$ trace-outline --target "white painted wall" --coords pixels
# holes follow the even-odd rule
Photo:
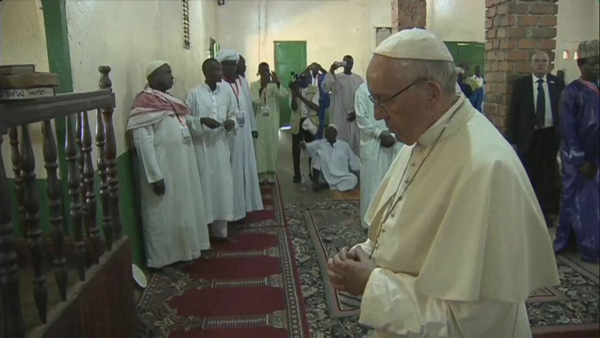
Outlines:
[[[485,16],[486,9],[485,4],[485,0],[427,0],[427,29],[433,32],[440,38],[445,41],[485,42]]]
[[[0,14],[1,36],[0,59],[0,64],[35,64],[38,71],[49,71],[43,13],[39,6],[39,1],[31,0],[3,0]],[[30,126],[36,164],[36,176],[41,179],[46,177],[43,160],[41,126],[40,122]],[[8,135],[4,135],[4,140],[2,144],[2,150],[4,165],[9,178],[14,177],[12,170],[11,154]]]
[[[349,54],[355,58],[354,72],[363,77],[375,44],[375,25],[391,26],[390,0],[306,1],[286,1],[246,0],[244,1],[226,1],[225,5],[218,7],[219,21],[219,42],[222,48],[235,49],[247,58],[248,70],[247,75],[251,81],[255,80],[258,63],[267,62],[274,67],[274,41],[307,41],[307,63],[318,62],[326,69],[336,60],[341,60],[344,55]],[[383,14],[381,9],[387,9],[387,13]]]
[[[580,72],[574,59],[574,54],[577,49],[578,45],[581,41],[599,38],[599,21],[600,3],[596,0],[563,0],[558,2],[557,29],[557,42],[555,66],[553,73],[562,68],[566,69],[566,75],[565,79],[567,84],[580,76]],[[567,49],[570,53],[570,60],[562,60],[562,51]]]
[[[71,63],[75,91],[97,90],[100,73],[96,69],[101,65],[108,65],[112,68],[111,75],[113,90],[116,94],[117,104],[114,120],[119,155],[127,150],[125,128],[128,115],[135,96],[145,86],[144,69],[147,62],[156,59],[165,60],[172,66],[175,78],[175,85],[171,92],[183,100],[188,90],[203,81],[201,64],[209,55],[209,38],[215,36],[217,24],[216,9],[216,1],[190,1],[191,50],[183,49],[182,1],[144,0],[120,1],[67,1],[67,12]]]
[[[391,27],[391,0],[306,1],[285,1],[247,0],[245,1],[227,1],[225,5],[218,8],[219,20],[219,41],[222,48],[232,48],[244,55],[248,62],[248,77],[252,80],[256,78],[256,68],[259,62],[274,63],[274,40],[294,40],[307,41],[307,51],[308,63],[315,61],[328,68],[333,61],[341,59],[346,53],[355,57],[355,72],[363,77],[375,44],[375,27]],[[428,0],[428,28],[447,41],[468,41],[485,42],[485,0]]]

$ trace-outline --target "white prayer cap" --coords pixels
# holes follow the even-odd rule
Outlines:
[[[409,59],[454,62],[453,58],[445,44],[432,33],[424,29],[415,28],[403,30],[392,35],[387,38],[375,49],[374,54],[380,55],[392,58],[401,59]]]
[[[215,58],[221,63],[226,62],[233,62],[237,63],[239,60],[240,55],[236,52],[233,50],[226,50],[228,49],[219,51]]]
[[[333,124],[329,124],[328,127],[332,127],[337,131],[338,130],[337,126]]]
[[[167,64],[167,62],[166,61],[158,60],[154,60],[147,63],[145,69],[145,78],[146,78],[156,70],[165,64]]]
[[[600,54],[600,44],[598,39],[594,40],[590,40],[581,42],[578,47],[578,57],[579,59],[583,59],[593,57],[598,57]]]

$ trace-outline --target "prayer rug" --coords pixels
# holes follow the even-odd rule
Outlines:
[[[366,233],[361,227],[359,219],[359,202],[333,201],[315,203],[285,203],[285,211],[292,233],[293,243],[296,247],[304,297],[309,305],[307,310],[312,332],[320,332],[327,336],[344,336],[359,337],[369,330],[357,324],[360,307],[360,298],[333,290],[327,278],[326,271],[326,260],[345,246],[350,247],[366,239]],[[598,337],[599,293],[598,276],[584,268],[568,257],[558,255],[557,260],[562,285],[536,290],[526,302],[534,336],[541,338],[568,337]]]
[[[285,225],[285,220],[283,214],[283,204],[279,184],[264,184],[260,186],[264,209],[261,211],[253,212],[248,215],[244,225],[246,227],[277,226]]]
[[[226,337],[297,338],[310,337],[300,286],[299,276],[295,261],[288,228],[284,225],[278,186],[261,186],[265,206],[273,206],[269,210],[249,215],[245,225],[233,227],[229,234],[234,243],[215,243],[211,251],[203,253],[202,259],[163,269],[153,275],[138,304],[138,318],[141,337],[193,337],[222,338]]]

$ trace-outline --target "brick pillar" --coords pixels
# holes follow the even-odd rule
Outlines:
[[[392,0],[392,19],[393,31],[396,32],[408,28],[412,28],[416,27],[421,28],[425,28],[426,22],[426,0]]]
[[[486,91],[485,111],[493,122],[504,132],[505,128],[513,82],[519,77],[532,72],[530,58],[535,50],[544,50],[549,54],[551,64],[554,60],[554,55],[557,19],[558,6],[555,0],[486,0],[486,57],[485,67]]]

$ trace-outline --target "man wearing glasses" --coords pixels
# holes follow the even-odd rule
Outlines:
[[[371,203],[365,218],[370,227],[368,240],[350,249],[344,248],[328,262],[328,275],[335,289],[362,296],[360,323],[373,327],[376,337],[531,337],[525,301],[533,290],[559,284],[558,273],[549,235],[538,203],[525,171],[513,149],[492,124],[474,108],[463,94],[456,92],[456,72],[452,56],[442,41],[426,30],[409,28],[392,35],[378,46],[367,70],[367,81],[375,106],[375,117],[384,122],[404,146],[389,169]]]

